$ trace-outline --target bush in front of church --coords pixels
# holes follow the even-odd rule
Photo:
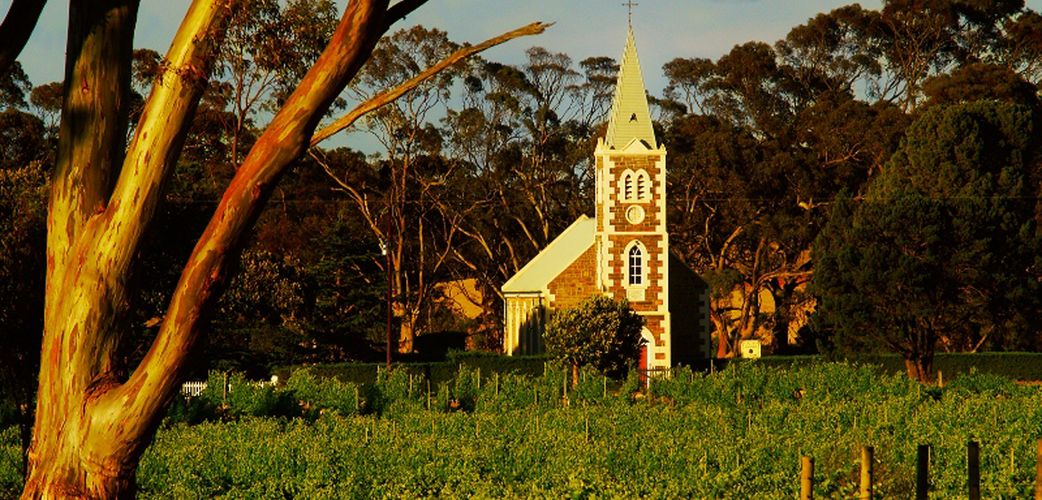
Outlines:
[[[630,365],[637,360],[644,342],[641,334],[645,320],[632,310],[626,300],[618,302],[608,297],[597,295],[589,298],[572,308],[557,311],[547,326],[544,336],[544,344],[548,354],[572,366],[573,384],[577,381],[579,368],[588,365],[611,377],[620,378],[625,376]]]

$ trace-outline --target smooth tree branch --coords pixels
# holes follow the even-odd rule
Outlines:
[[[394,88],[380,93],[366,100],[338,119],[316,132],[309,143],[313,147],[337,133],[347,128],[364,115],[392,102],[445,69],[473,55],[516,38],[544,33],[553,23],[536,22],[487,40],[479,44],[462,48],[428,68],[419,74]],[[401,2],[396,7],[405,3]]]
[[[13,0],[9,9],[3,21],[0,25],[0,74],[5,73],[18,57],[26,44],[37,24],[41,13],[47,0]]]
[[[158,412],[168,395],[173,394],[187,358],[198,338],[203,311],[216,299],[229,266],[238,254],[246,233],[256,220],[280,177],[307,149],[309,141],[323,114],[360,69],[385,31],[388,0],[355,1],[349,3],[327,46],[248,153],[225,192],[207,227],[197,243],[182,273],[157,336],[146,356],[125,385],[151,397],[139,397],[127,403],[133,411]]]

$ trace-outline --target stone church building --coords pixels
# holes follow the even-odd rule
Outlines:
[[[709,292],[705,282],[670,253],[666,217],[666,149],[656,141],[633,35],[630,29],[621,63],[605,138],[599,138],[595,153],[595,217],[582,216],[501,287],[505,297],[504,351],[509,355],[542,353],[542,335],[549,316],[554,310],[572,307],[592,295],[603,294],[619,300],[627,298],[633,309],[645,318],[644,337],[648,344],[639,364],[644,369],[664,368],[707,358],[710,352]]]

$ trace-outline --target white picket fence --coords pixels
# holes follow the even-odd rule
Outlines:
[[[181,388],[181,395],[187,398],[199,396],[203,390],[207,387],[207,382],[203,381],[190,381],[184,383]]]
[[[207,381],[189,381],[184,383],[183,383],[180,391],[181,395],[187,398],[198,397],[207,386]],[[260,381],[252,382],[250,383],[261,387],[268,386],[273,386],[277,384],[278,380],[278,376],[272,376],[271,381]],[[231,388],[229,384],[229,390]]]

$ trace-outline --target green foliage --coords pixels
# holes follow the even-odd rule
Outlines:
[[[594,295],[572,308],[556,312],[547,326],[544,336],[544,341],[548,355],[574,366],[592,366],[603,373],[616,377],[624,375],[630,365],[638,359],[643,342],[642,333],[644,320],[630,308],[627,301],[617,302],[609,297]]]
[[[20,493],[23,479],[20,473],[22,469],[22,453],[19,435],[19,428],[3,422],[0,426],[0,497],[7,498],[17,498]]]
[[[360,389],[358,384],[346,383],[334,378],[317,378],[309,369],[302,369],[293,372],[286,383],[285,389],[293,392],[295,398],[303,402],[307,410],[317,410],[326,409],[342,415],[350,415],[358,413],[362,403]]]
[[[937,341],[943,337],[950,347],[969,350],[982,343],[999,348],[1032,347],[1035,341],[1024,333],[1036,331],[1041,308],[1036,257],[1042,248],[1035,220],[1035,201],[1039,190],[1035,170],[1040,160],[1035,118],[1030,109],[1006,103],[981,102],[928,109],[910,128],[901,148],[873,182],[863,203],[838,200],[829,222],[815,244],[816,269],[814,287],[821,298],[821,313],[835,327],[837,344],[851,350],[895,350],[927,368]]]
[[[585,370],[577,387],[569,387],[567,367],[551,365],[537,378],[508,373],[478,376],[477,370],[461,369],[456,381],[432,390],[429,411],[426,390],[401,369],[376,384],[382,403],[359,403],[381,411],[354,411],[354,386],[300,371],[275,393],[300,402],[303,418],[257,418],[245,409],[259,409],[267,391],[259,387],[232,397],[242,380],[233,374],[225,421],[164,425],[143,457],[137,477],[141,497],[337,497],[358,495],[519,497],[567,495],[596,492],[624,497],[792,498],[799,489],[799,455],[806,454],[816,459],[816,496],[845,497],[856,492],[859,445],[875,445],[877,490],[882,497],[905,498],[912,493],[916,444],[933,444],[932,494],[939,497],[960,496],[965,486],[964,444],[971,439],[981,442],[984,497],[1029,497],[1033,483],[1035,441],[1042,433],[1042,389],[979,373],[953,377],[945,388],[928,390],[902,376],[881,373],[877,366],[842,363],[799,364],[786,369],[753,362],[734,364],[712,376],[676,369],[671,377],[653,379],[650,390],[633,397],[640,381],[634,374],[618,389],[592,370]],[[17,427],[0,431],[0,495],[20,489]],[[220,391],[209,389],[200,399],[214,398]],[[212,383],[223,384],[223,374],[216,374]]]
[[[857,492],[859,446],[875,446],[877,493],[884,498],[909,498],[914,488],[915,450],[919,442],[933,445],[932,496],[947,498],[965,494],[965,441],[980,441],[984,497],[1029,498],[1033,487],[1035,442],[1042,432],[1042,390],[978,374],[957,377],[944,389],[928,390],[900,375],[881,375],[874,366],[826,363],[783,369],[756,363],[737,363],[711,376],[677,369],[669,379],[653,379],[651,390],[634,399],[627,390],[603,392],[603,377],[587,370],[576,389],[567,389],[565,367],[549,367],[544,375],[533,378],[509,374],[476,381],[476,371],[464,370],[460,384],[442,384],[429,411],[417,404],[381,414],[362,415],[333,411],[303,419],[241,417],[229,421],[164,427],[144,455],[136,477],[142,498],[281,497],[321,498],[384,495],[398,497],[553,497],[596,494],[623,497],[746,498],[793,498],[799,490],[799,455],[810,455],[816,460],[815,495],[826,498],[849,497]],[[17,491],[21,480],[15,471],[17,434],[10,429],[0,433],[0,492]],[[426,394],[409,396],[407,380],[393,376],[380,379],[384,395],[424,402]],[[297,394],[321,394],[323,380],[303,375],[291,384]],[[465,393],[479,398],[473,412],[459,411],[452,402]]]
[[[543,373],[545,364],[550,359],[544,355],[521,356],[506,356],[496,353],[462,352],[449,352],[448,361],[439,362],[396,364],[394,369],[407,372],[430,381],[435,385],[452,380],[460,366],[467,366],[481,371],[486,375],[509,372],[535,376]],[[345,382],[357,384],[370,384],[375,382],[378,374],[385,365],[381,363],[332,363],[315,365],[279,367],[272,371],[283,381],[301,369],[306,369],[317,377],[324,378],[333,377]]]

